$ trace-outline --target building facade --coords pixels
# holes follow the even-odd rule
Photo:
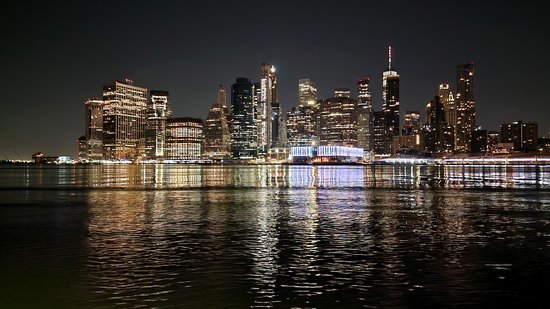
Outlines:
[[[456,106],[456,139],[455,143],[457,152],[469,152],[471,143],[471,132],[476,126],[476,110],[474,94],[474,66],[472,62],[468,64],[461,64],[457,65],[457,85]]]
[[[471,141],[470,152],[479,154],[480,153],[487,153],[489,149],[488,148],[488,131],[484,129],[480,128],[475,128],[477,129],[472,130],[471,137]]]
[[[194,161],[202,159],[202,145],[204,140],[203,129],[203,123],[202,119],[187,117],[180,117],[176,118],[168,118],[166,124],[166,142],[165,157],[167,160],[184,161]]]
[[[386,136],[385,123],[385,111],[375,111],[373,114],[373,151],[377,154],[387,154],[391,153],[391,148],[387,148],[391,146],[387,144]]]
[[[217,160],[229,159],[231,150],[230,139],[230,133],[228,121],[229,118],[227,109],[226,96],[226,91],[220,84],[220,88],[218,91],[217,102],[210,107],[208,115],[205,122],[204,132],[205,136],[204,153],[205,158]]]
[[[340,96],[342,97],[335,97],[325,100],[321,103],[319,111],[320,121],[320,145],[336,145],[353,147],[357,147],[357,115],[356,111],[357,107],[357,101],[348,97]]]
[[[411,135],[420,133],[421,127],[420,113],[417,111],[406,111],[404,115],[404,122],[402,131],[402,135]]]
[[[90,160],[103,160],[103,113],[104,101],[97,99],[90,99],[85,102],[85,142],[84,149],[79,149],[79,158]]]
[[[513,149],[517,151],[533,151],[537,149],[538,131],[538,124],[535,122],[529,122],[525,123],[521,121],[514,121],[516,122],[502,124],[499,129],[501,129],[500,134],[501,143],[513,143]]]
[[[397,72],[392,65],[392,51],[391,46],[388,49],[388,66],[387,70],[383,72],[383,107],[385,126],[385,132],[386,148],[391,149],[393,137],[399,135],[400,131],[400,95],[399,86],[400,78]]]
[[[317,88],[316,83],[309,79],[300,79],[298,87],[299,102],[299,106],[314,106],[317,102]]]
[[[442,82],[439,86],[439,90],[438,94],[443,105],[445,122],[449,125],[456,127],[456,106],[454,96],[450,89],[450,85]]]
[[[299,105],[293,108],[287,113],[286,130],[287,142],[288,146],[305,146],[318,145],[319,139],[317,124],[318,112],[320,104],[318,103],[317,96],[317,91],[316,84],[309,79],[300,79],[298,86],[298,91]]]
[[[269,149],[272,145],[273,131],[273,122],[281,120],[277,117],[275,121],[272,116],[274,102],[276,108],[278,105],[278,89],[277,78],[274,65],[262,63],[260,73],[261,73],[260,80],[260,91],[257,103],[257,124],[258,152],[263,155],[267,154]]]
[[[166,130],[166,121],[172,114],[172,110],[169,98],[169,91],[151,90],[147,110],[147,118],[145,126],[145,154],[147,159],[154,160],[162,160],[164,157]]]
[[[231,86],[231,105],[230,109],[231,129],[231,156],[235,159],[253,159],[257,158],[258,146],[258,128],[257,123],[258,119],[257,112],[257,108],[255,104],[255,97],[262,94],[257,93],[249,78],[236,78],[236,82]]]
[[[427,103],[426,108],[426,135],[425,139],[426,143],[425,146],[427,151],[434,153],[438,153],[443,151],[443,129],[446,125],[444,117],[444,108],[439,96],[435,96],[431,101]]]
[[[370,88],[370,80],[367,76],[362,78],[357,81],[357,89],[358,93],[357,98],[357,146],[369,151],[373,149],[373,136],[372,132],[373,118],[372,96]]]
[[[103,114],[103,157],[108,160],[137,159],[144,156],[145,145],[144,132],[148,99],[147,96],[148,92],[146,88],[134,86],[132,81],[126,80],[125,82],[117,81],[103,87],[103,99],[104,103]]]

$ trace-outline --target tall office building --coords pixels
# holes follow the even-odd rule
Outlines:
[[[317,123],[317,113],[319,105],[317,102],[317,89],[315,83],[309,79],[300,79],[298,86],[299,105],[297,107],[293,107],[287,114],[287,118],[286,127],[288,143],[289,146],[309,146],[318,144]]]
[[[300,79],[299,82],[299,106],[312,106],[316,104],[317,102],[317,87],[315,83],[310,79]]]
[[[224,85],[219,85],[219,87],[217,97],[217,104],[221,106],[226,109],[227,109],[227,94],[225,88],[222,86]]]
[[[144,155],[145,146],[144,133],[144,129],[146,120],[147,102],[147,89],[145,88],[134,86],[132,81],[126,80],[125,82],[117,81],[103,87],[103,99],[104,103],[103,116],[103,137],[104,159],[112,160],[129,159],[136,159]]]
[[[435,96],[426,106],[426,133],[425,142],[426,150],[433,153],[443,152],[443,131],[446,124],[444,117],[444,108],[439,96]]]
[[[225,89],[221,85],[218,91],[217,102],[211,106],[206,120],[204,129],[205,139],[203,150],[205,157],[217,160],[222,160],[230,157],[230,132],[228,122],[229,117],[227,112],[226,93]]]
[[[399,135],[400,127],[400,109],[399,86],[399,82],[400,78],[397,72],[392,65],[392,51],[391,46],[388,49],[388,66],[387,70],[383,72],[383,110],[384,114],[386,143],[389,150],[391,148],[393,137]]]
[[[462,152],[466,152],[470,151],[471,139],[471,132],[476,126],[476,114],[474,94],[474,66],[472,62],[468,64],[461,64],[457,65],[457,85],[456,106],[456,150]]]
[[[103,109],[104,103],[102,100],[94,99],[90,99],[85,102],[85,143],[82,150],[81,148],[82,153],[79,155],[88,160],[101,160],[103,157]]]
[[[146,158],[151,160],[162,159],[164,158],[166,131],[166,119],[170,117],[172,113],[171,105],[170,104],[168,91],[150,90],[150,96],[147,108],[147,118],[145,128],[145,150]]]
[[[357,145],[357,116],[356,112],[357,106],[357,101],[348,97],[334,97],[323,101],[320,106],[319,112],[320,118],[320,145],[334,145],[356,147]]]
[[[231,86],[231,104],[230,108],[231,122],[231,150],[232,158],[239,159],[252,159],[257,158],[258,144],[258,129],[257,122],[258,118],[256,114],[255,97],[262,94],[256,92],[255,88],[248,78],[236,78],[236,82]]]
[[[373,124],[372,119],[373,115],[372,98],[370,87],[370,80],[368,77],[364,77],[358,80],[357,85],[358,96],[357,97],[357,146],[366,150],[373,150]]]
[[[271,118],[272,116],[271,124],[272,122],[271,129],[272,127],[271,138],[271,143],[270,148],[279,147],[284,146],[284,142],[286,139],[282,134],[283,129],[284,125],[284,118],[282,112],[281,105],[277,102],[273,102],[272,105]]]
[[[456,128],[456,106],[454,96],[450,89],[450,85],[442,82],[439,86],[439,90],[438,94],[443,105],[445,119],[446,123]]]
[[[261,154],[267,154],[268,150],[272,145],[273,129],[273,122],[274,120],[272,116],[273,109],[273,105],[278,106],[278,90],[277,79],[274,66],[263,62],[261,66],[260,93],[257,109],[258,109],[258,127],[257,131],[258,143],[258,149]]]
[[[385,123],[385,111],[375,111],[373,114],[373,151],[377,154],[388,154],[390,151],[390,145],[387,144],[386,136]]]
[[[178,118],[171,118],[167,119],[166,128],[166,147],[165,158],[169,160],[176,160],[189,161],[200,160],[202,157],[202,146],[204,138],[203,133],[203,123],[202,119],[187,117],[180,117]]]

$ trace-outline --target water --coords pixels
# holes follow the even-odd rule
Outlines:
[[[257,307],[296,308],[338,308],[511,307],[545,308],[550,265],[550,167],[524,166],[432,167],[422,166],[270,166],[104,165],[47,167],[23,166],[0,166],[0,300],[4,308],[234,308]]]

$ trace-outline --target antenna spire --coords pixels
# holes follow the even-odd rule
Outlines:
[[[391,70],[392,68],[392,63],[391,65],[392,59],[392,50],[391,46],[388,46],[388,70]]]

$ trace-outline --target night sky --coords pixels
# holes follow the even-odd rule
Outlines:
[[[297,104],[297,79],[310,78],[317,83],[320,98],[330,97],[334,87],[354,88],[358,77],[370,76],[374,106],[377,111],[382,107],[381,75],[387,64],[387,45],[393,48],[393,63],[401,77],[401,113],[407,110],[420,110],[423,116],[425,104],[436,94],[439,82],[448,82],[456,92],[456,64],[474,61],[476,71],[477,124],[489,130],[498,130],[500,123],[518,120],[539,122],[539,136],[550,136],[550,103],[548,97],[550,64],[549,27],[544,7],[525,1],[509,4],[474,1],[377,1],[204,1],[147,1],[86,1],[60,3],[17,1],[2,8],[0,24],[2,33],[1,66],[0,159],[16,158],[15,151],[28,160],[33,152],[41,151],[48,155],[75,155],[77,137],[84,134],[84,100],[101,96],[102,86],[117,79],[131,78],[139,86],[170,92],[175,116],[206,117],[209,107],[215,101],[218,85],[222,84],[229,90],[236,77],[244,76],[258,81],[261,62],[273,63],[277,68],[280,101],[285,112]]]

